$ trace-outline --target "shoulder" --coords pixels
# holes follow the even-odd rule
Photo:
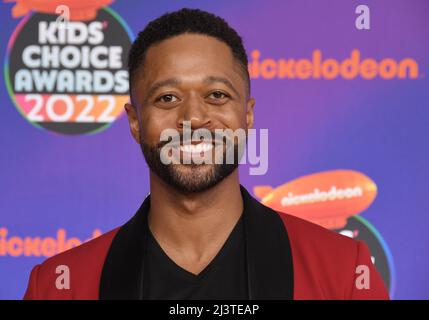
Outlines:
[[[350,256],[355,256],[358,242],[357,241],[346,236],[342,235],[313,223],[295,216],[281,212],[277,212],[283,222],[291,242],[295,245],[300,247],[304,246],[309,249],[326,250],[330,251],[334,249],[336,251],[340,250],[349,253]]]
[[[98,286],[101,273],[106,256],[113,239],[119,229],[118,227],[96,238],[49,258],[42,263],[34,267],[31,273],[28,287],[24,299],[70,299],[77,292],[83,296],[73,298],[91,299],[90,298],[98,299]],[[58,290],[58,282],[63,288]],[[67,280],[69,285],[67,290]]]
[[[111,243],[119,228],[114,229],[96,238],[86,242],[78,246],[68,250],[49,258],[43,262],[41,266],[45,268],[49,268],[57,266],[59,264],[67,264],[71,266],[78,265],[90,265],[99,261],[103,261],[106,255]]]
[[[366,244],[302,219],[282,212],[277,212],[284,224],[290,242],[294,265],[295,299],[388,299],[388,295],[381,277],[372,262],[370,252]],[[366,266],[370,276],[371,285],[369,289],[360,290],[356,284],[359,279],[361,266]]]
[[[355,240],[300,218],[285,213],[277,212],[284,224],[290,243],[295,265],[304,266],[309,271],[316,273],[321,268],[336,273],[335,277],[342,276],[351,276],[358,257],[360,243]]]

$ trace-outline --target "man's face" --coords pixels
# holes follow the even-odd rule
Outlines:
[[[126,104],[126,109],[133,137],[141,146],[145,158],[151,170],[164,181],[182,192],[199,192],[214,186],[237,168],[239,159],[232,164],[223,163],[183,164],[162,164],[160,157],[161,148],[166,143],[160,142],[161,133],[166,129],[174,129],[183,134],[185,120],[190,122],[192,131],[199,129],[206,129],[213,133],[218,129],[247,129],[252,127],[254,99],[248,97],[246,83],[239,64],[234,58],[230,49],[226,44],[215,38],[196,34],[182,34],[153,45],[148,49],[142,68],[138,69],[131,89],[133,106]],[[213,141],[213,149],[204,152],[212,152],[215,159],[215,149],[222,145],[221,141]],[[181,159],[190,155],[178,146]],[[199,143],[193,140],[193,144]]]

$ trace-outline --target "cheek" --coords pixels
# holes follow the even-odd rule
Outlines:
[[[220,126],[234,130],[240,128],[246,129],[246,118],[245,107],[240,105],[236,105],[231,108],[217,111],[215,116],[216,120],[220,122]]]
[[[151,145],[155,145],[160,142],[160,137],[163,130],[170,128],[175,128],[176,119],[172,113],[163,112],[159,110],[154,109],[153,111],[143,112],[141,119],[141,126],[142,138],[144,142]]]

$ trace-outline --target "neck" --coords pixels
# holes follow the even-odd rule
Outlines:
[[[168,185],[151,172],[150,178],[151,204],[149,215],[149,227],[155,237],[163,246],[179,253],[192,252],[192,256],[201,257],[212,248],[225,240],[234,227],[243,212],[243,204],[238,176],[238,169],[234,172],[213,187],[205,191],[197,193],[182,193]]]

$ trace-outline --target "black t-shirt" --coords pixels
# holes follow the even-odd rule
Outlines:
[[[218,253],[208,265],[197,276],[179,266],[172,260],[167,255],[160,246],[147,226],[148,237],[146,254],[144,264],[143,299],[239,299],[248,299],[244,227],[243,213],[224,244]]]

